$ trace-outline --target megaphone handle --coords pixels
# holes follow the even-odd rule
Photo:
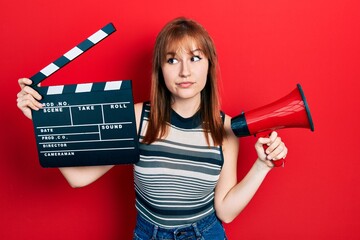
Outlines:
[[[271,160],[270,160],[274,165],[274,167],[284,167],[285,163],[285,160],[283,159],[279,159],[281,160],[275,160],[277,161]],[[265,144],[263,144],[263,147],[266,152],[266,149],[269,147]]]
[[[285,163],[285,160],[284,159],[280,159],[275,161],[273,160],[269,160],[273,163],[274,167],[284,167]],[[265,132],[259,133],[257,134],[261,136],[259,137],[264,137],[268,138],[271,132],[272,131],[267,131]],[[264,151],[266,152],[266,150],[268,147],[268,145],[267,144],[263,144]]]

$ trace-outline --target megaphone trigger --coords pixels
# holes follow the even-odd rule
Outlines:
[[[274,166],[275,167],[284,167],[285,165],[285,159],[280,159],[278,160],[270,160]]]

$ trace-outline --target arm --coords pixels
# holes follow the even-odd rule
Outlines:
[[[69,167],[59,168],[62,174],[72,187],[82,187],[87,185],[97,180],[98,179],[113,167],[113,165],[107,165],[105,166],[100,166],[78,167]],[[31,110],[35,110],[36,111],[42,108],[42,104],[40,103],[41,97],[39,93],[29,86],[32,83],[30,79],[22,78],[18,80],[21,89],[17,96],[17,105],[20,110],[24,113],[24,115],[30,119],[32,119]],[[136,125],[138,129],[142,108],[142,103],[137,103],[139,104],[135,104]]]
[[[218,183],[215,190],[215,207],[217,215],[223,222],[231,222],[247,205],[253,197],[268,173],[272,169],[273,165],[269,160],[278,160],[285,157],[287,153],[287,149],[284,144],[278,136],[276,132],[273,132],[269,138],[259,138],[255,145],[255,147],[258,157],[252,167],[244,178],[239,182],[237,182],[237,165],[238,143],[238,139],[232,132],[230,123],[231,119],[227,116],[225,120],[225,124],[226,138],[223,143],[224,164],[220,176]],[[267,150],[269,153],[265,154],[262,144],[268,144],[269,146]]]
[[[90,184],[98,179],[113,167],[115,165],[106,165],[104,166],[100,166],[78,167],[71,167],[59,168],[59,169],[65,178],[72,187],[82,187]],[[135,105],[135,111],[137,131],[138,131],[138,128],[140,120],[142,108],[142,103],[138,103],[136,104]]]

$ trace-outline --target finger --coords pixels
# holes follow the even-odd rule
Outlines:
[[[17,96],[19,102],[19,98],[20,98],[27,94],[27,93],[22,90],[19,92],[18,92]]]
[[[31,85],[32,84],[32,80],[31,80],[27,78],[20,78],[19,80],[18,78],[18,83],[21,88],[23,88],[27,85]]]
[[[262,138],[260,137],[255,144],[255,149],[257,153],[259,158],[262,160],[266,160],[266,156],[265,152],[264,147],[269,141],[270,143],[270,139],[268,138]]]
[[[24,95],[24,96],[17,99],[19,109],[20,108],[30,108],[36,110],[43,108],[43,105],[35,99],[34,99],[32,95],[28,94],[26,95]]]
[[[287,152],[287,148],[283,142],[281,142],[269,155],[268,153],[267,159],[272,160],[276,160],[281,159],[285,157],[286,157]]]
[[[283,151],[281,152],[276,156],[272,159],[272,161],[276,161],[285,159],[287,155],[287,151]]]
[[[275,159],[277,160],[284,159],[285,159],[288,153],[287,147],[286,150],[283,151],[277,155]]]
[[[40,109],[29,100],[25,100],[23,101],[19,101],[17,104],[18,108],[24,112],[30,109],[37,110],[38,110]]]
[[[278,154],[285,149],[284,148],[285,145],[281,142],[281,143],[275,146],[272,145],[272,147],[271,151],[268,152],[268,148],[267,151],[267,159],[271,160],[275,159]]]
[[[276,131],[272,131],[269,137],[271,143],[275,141],[278,136],[278,133]]]
[[[280,145],[282,141],[281,142],[281,137],[277,137],[273,140],[272,141],[272,142],[267,144],[268,146],[268,148],[266,150],[266,154],[270,154],[272,152]]]
[[[261,146],[265,144],[266,144],[266,145],[271,143],[271,139],[266,137],[259,137],[256,143],[257,144],[260,146]]]
[[[29,108],[30,108],[34,110],[38,110],[39,108],[34,99],[27,98],[23,98],[18,101],[17,106],[22,110]]]
[[[270,139],[268,138],[264,138],[260,137],[255,144],[255,149],[256,149],[258,153],[263,152],[265,154],[264,150],[264,146],[270,142]]]
[[[35,98],[35,99],[40,100],[42,99],[42,96],[35,90],[31,87],[29,86],[25,86],[23,89],[24,92],[28,94],[29,94]]]
[[[28,94],[30,94],[26,92],[26,89],[24,89],[25,87],[21,89],[22,90],[18,92],[17,97],[20,98]]]
[[[285,145],[285,149],[278,155],[278,159],[285,159],[288,154],[288,149]]]

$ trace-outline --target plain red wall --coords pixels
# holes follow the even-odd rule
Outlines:
[[[196,19],[204,25],[213,37],[218,49],[222,77],[223,109],[230,115],[235,115],[271,102],[289,93],[300,82],[303,87],[315,122],[315,133],[305,129],[289,129],[279,131],[290,151],[285,169],[275,169],[270,173],[252,202],[232,223],[225,225],[230,239],[360,239],[359,146],[359,107],[360,5],[358,0],[315,0],[293,1],[278,0],[232,1],[144,1],[73,1],[18,0],[0,2],[1,43],[0,48],[1,90],[0,187],[0,239],[110,239],[131,239],[135,218],[132,166],[118,166],[90,186],[80,189],[72,189],[57,169],[42,169],[38,162],[32,123],[16,108],[17,79],[24,76],[29,77],[60,56],[108,22],[113,22],[119,31],[46,80],[43,85],[50,85],[126,79],[133,79],[135,101],[148,100],[151,53],[156,34],[167,21],[182,15]],[[255,160],[254,137],[241,138],[238,172],[240,179]]]

